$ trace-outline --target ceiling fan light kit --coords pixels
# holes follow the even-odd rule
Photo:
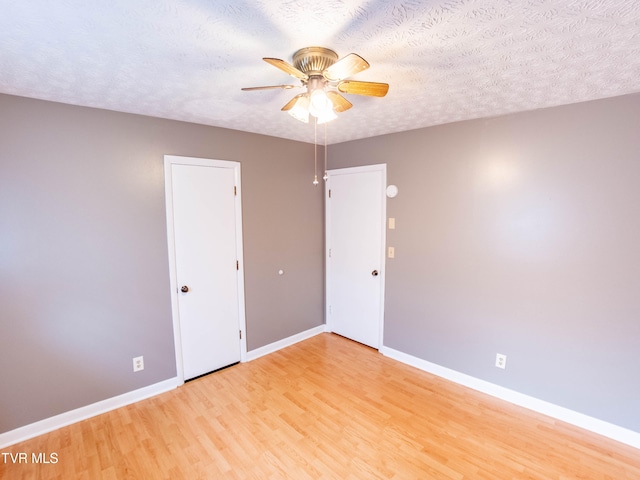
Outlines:
[[[308,123],[309,119],[309,106],[310,100],[308,96],[302,94],[295,97],[292,105],[288,111],[292,117],[305,123]]]
[[[385,96],[388,91],[389,85],[385,83],[353,81],[345,79],[370,67],[369,63],[357,54],[351,53],[340,59],[336,52],[326,47],[303,47],[292,55],[293,65],[283,60],[275,58],[263,58],[264,61],[276,67],[300,81],[300,85],[279,85],[259,87],[246,87],[241,90],[249,91],[269,89],[289,89],[299,87],[306,87],[307,92],[296,96],[283,107],[281,111],[286,111],[294,118],[305,123],[309,123],[309,115],[315,117],[317,123],[322,124],[337,118],[337,113],[344,112],[353,106],[341,93],[381,97]]]

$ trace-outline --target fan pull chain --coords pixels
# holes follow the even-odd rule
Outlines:
[[[325,139],[324,148],[324,171],[323,180],[326,182],[328,178],[327,163],[327,124],[325,121],[324,128],[324,135]]]
[[[316,186],[318,185],[317,170],[317,118],[315,118],[314,125],[314,176],[313,185]]]

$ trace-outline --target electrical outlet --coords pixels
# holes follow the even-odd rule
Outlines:
[[[133,358],[133,371],[136,372],[144,370],[144,361],[143,356],[141,356]]]
[[[505,369],[506,365],[507,356],[504,354],[497,353],[496,358],[495,366],[502,369]]]
[[[388,258],[395,258],[395,248],[393,247],[388,247]]]

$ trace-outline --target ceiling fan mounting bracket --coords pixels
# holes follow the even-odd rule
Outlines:
[[[313,46],[300,49],[293,54],[293,66],[309,76],[322,75],[322,72],[330,66],[337,62],[339,57],[333,50],[322,47]]]

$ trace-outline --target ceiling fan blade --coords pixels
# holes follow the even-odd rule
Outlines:
[[[286,104],[282,107],[281,111],[287,111],[291,109],[295,104],[299,98],[305,95],[306,94],[299,94],[294,97]]]
[[[340,82],[337,87],[340,92],[344,93],[379,97],[383,97],[388,93],[389,85],[385,83],[355,81],[345,80]]]
[[[274,86],[270,86],[248,87],[244,87],[240,90],[247,91],[265,90],[272,89],[290,89],[299,87],[300,86],[292,85],[275,85]]]
[[[328,97],[331,101],[333,105],[334,111],[338,113],[343,112],[347,110],[353,106],[347,99],[338,93],[331,91],[327,91],[326,93]]]
[[[353,75],[369,68],[369,63],[361,57],[354,53],[350,53],[323,71],[323,76],[330,81],[338,81]]]
[[[264,61],[280,69],[290,75],[301,80],[308,80],[308,75],[301,71],[296,68],[290,64],[280,59],[272,58],[263,58]]]

